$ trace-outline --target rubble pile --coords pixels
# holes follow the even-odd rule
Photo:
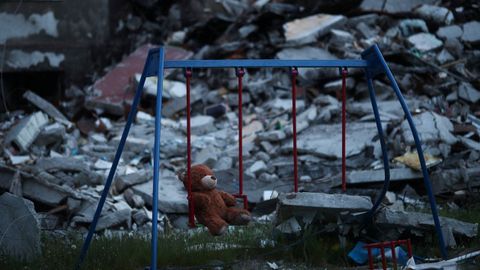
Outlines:
[[[153,45],[139,45],[161,40],[167,47],[167,59],[273,58],[284,59],[359,59],[362,51],[374,44],[379,45],[405,96],[423,144],[435,195],[448,198],[449,204],[440,203],[440,207],[453,209],[467,198],[478,195],[480,184],[480,67],[478,5],[459,6],[447,0],[436,6],[437,1],[363,1],[345,6],[334,1],[302,1],[301,5],[288,1],[196,1],[187,5],[179,2],[155,11],[160,1],[134,1],[139,9],[121,24],[139,44],[138,49],[85,90],[70,87],[60,111],[31,91],[24,95],[34,109],[31,113],[14,112],[0,125],[3,159],[0,165],[0,189],[31,200],[42,217],[42,229],[86,229],[91,221],[118,144],[147,52]],[[355,212],[368,210],[384,182],[382,155],[363,71],[350,69],[347,84],[347,194],[340,198],[341,143],[340,102],[341,81],[337,69],[299,69],[297,104],[297,123],[299,162],[300,202],[285,202],[289,197],[280,196],[279,221],[292,223],[291,209],[315,209],[305,213],[304,220],[320,212],[338,213],[340,209]],[[246,69],[242,96],[243,124],[244,190],[252,206],[293,189],[292,124],[291,80],[289,70],[273,69]],[[191,94],[193,162],[210,165],[217,174],[219,188],[231,192],[238,191],[238,107],[237,80],[234,70],[202,70],[193,70]],[[151,225],[152,183],[152,153],[154,137],[154,98],[156,94],[156,78],[147,78],[139,112],[129,135],[110,194],[96,230],[115,228],[148,230]],[[385,77],[379,77],[375,84],[382,125],[386,132],[392,182],[396,183],[376,221],[387,228],[433,231],[432,221],[424,214],[410,212],[425,208],[426,199],[412,136],[399,104]],[[161,174],[159,192],[160,224],[187,227],[187,194],[175,173],[186,167],[186,123],[185,78],[181,70],[169,70],[164,83],[161,140]],[[449,233],[477,237],[477,225],[447,220]],[[79,110],[77,100],[86,100]]]

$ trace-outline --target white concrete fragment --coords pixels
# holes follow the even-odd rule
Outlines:
[[[283,25],[284,32],[285,38],[287,43],[299,45],[300,44],[305,44],[314,42],[317,38],[326,34],[330,31],[329,30],[342,24],[346,21],[346,17],[341,15],[318,14],[288,22]]]

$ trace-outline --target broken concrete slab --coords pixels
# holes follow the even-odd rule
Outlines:
[[[377,225],[392,226],[397,227],[410,228],[420,230],[427,230],[434,231],[434,222],[431,214],[414,212],[397,211],[393,211],[387,208],[385,208],[380,210],[375,219]],[[478,232],[478,223],[475,224],[464,222],[450,218],[440,217],[440,223],[442,227],[452,229],[454,234],[461,235],[472,238],[477,236]]]
[[[145,170],[141,170],[134,173],[123,175],[118,175],[115,180],[115,185],[117,192],[122,192],[127,188],[135,185],[144,183],[148,181],[152,177],[150,173]]]
[[[112,114],[121,116],[124,115],[125,110],[132,102],[135,92],[130,86],[131,81],[137,73],[141,73],[149,50],[158,46],[147,44],[138,48],[126,58],[119,63],[103,77],[95,82],[93,86],[93,89],[96,95],[88,98],[85,103],[86,108],[92,110],[98,109]],[[165,58],[171,60],[177,60],[190,58],[194,53],[175,47],[165,47]]]
[[[453,22],[454,18],[453,13],[448,9],[444,7],[432,5],[424,4],[414,9],[414,14],[415,14],[424,19],[435,23],[439,25],[449,25]]]
[[[434,50],[439,48],[442,47],[443,43],[442,41],[438,39],[433,35],[429,33],[418,33],[408,37],[407,41],[408,41],[410,45],[416,49],[421,52],[426,52]]]
[[[191,126],[190,126],[192,134],[197,135],[199,135],[209,133],[217,130],[214,125],[215,119],[214,117],[203,115],[198,115],[191,118]],[[187,123],[186,119],[181,119],[180,122],[181,127],[185,132]]]
[[[187,193],[183,185],[176,176],[172,175],[162,175],[159,180],[158,197],[158,207],[161,212],[166,213],[188,213],[188,208]],[[136,185],[131,188],[135,194],[137,194],[143,198],[147,205],[152,206],[152,196],[153,180],[139,185]]]
[[[478,21],[470,21],[472,22],[465,23],[463,26],[463,33],[461,38],[463,42],[472,43],[476,44],[476,43],[480,42],[480,22]]]
[[[334,60],[338,59],[337,57],[326,50],[321,48],[310,46],[303,46],[305,47],[293,48],[286,48],[278,52],[275,57],[279,59],[285,60],[300,59],[325,60]],[[319,73],[317,69],[299,69],[299,77],[307,81],[310,80],[317,80],[320,74],[324,75],[324,73]],[[330,78],[337,78],[338,74],[338,71],[327,70],[325,73],[325,77]]]
[[[428,29],[427,25],[425,21],[420,19],[404,19],[399,23],[399,27],[401,32],[403,36],[407,37],[420,32],[427,32],[428,34]]]
[[[449,144],[453,144],[458,141],[452,133],[453,131],[453,125],[448,118],[437,114],[433,112],[428,111],[422,113],[418,115],[413,116],[413,120],[421,141],[422,143],[426,143],[443,142]],[[407,120],[404,120],[401,125],[402,134],[404,139],[407,144],[412,145],[414,144],[414,140],[409,126]]]
[[[422,4],[433,4],[436,2],[433,0],[407,0],[403,1],[389,0],[383,0],[379,1],[375,0],[363,0],[359,8],[363,11],[370,12],[377,12],[393,14],[408,14],[412,12],[414,8]]]
[[[5,137],[5,144],[9,144],[12,143],[22,151],[27,152],[30,146],[40,133],[43,127],[48,124],[48,116],[42,112],[37,112],[20,120],[18,124],[17,124],[9,130]]]
[[[361,171],[352,171],[347,173],[347,184],[360,184],[369,183],[384,182],[385,178],[384,170],[363,170]],[[416,171],[409,168],[391,168],[390,171],[390,181],[400,181],[415,180],[423,178],[423,176],[421,172]],[[340,181],[334,181],[334,183],[340,184]]]
[[[315,42],[317,38],[326,34],[333,28],[338,27],[346,21],[346,17],[341,15],[318,14],[288,22],[283,25],[284,33],[287,44],[292,44],[299,45],[311,43]]]
[[[87,164],[73,157],[55,157],[53,158],[43,158],[37,159],[35,165],[30,166],[29,169],[33,176],[37,178],[57,185],[80,186],[86,184],[100,184],[104,182],[103,176],[91,171]]]
[[[132,210],[129,205],[125,202],[120,202],[113,205],[114,211],[112,212],[108,212],[100,217],[96,226],[95,231],[101,231],[108,228],[119,226],[125,224],[128,230],[131,226],[131,214]]]
[[[58,122],[67,126],[67,127],[71,127],[72,123],[57,109],[49,102],[44,99],[33,92],[29,90],[23,94],[23,97],[54,119]]]
[[[278,197],[278,204],[277,209],[278,221],[285,220],[293,216],[302,215],[306,213],[319,212],[323,215],[336,217],[340,212],[345,212],[356,213],[370,210],[373,205],[370,198],[366,196],[358,196],[343,194],[334,194],[318,193],[303,192],[299,193],[281,193]]]
[[[320,125],[312,126],[299,134],[297,141],[297,146],[299,153],[307,153],[323,157],[336,158],[341,158],[342,154],[341,143],[341,124],[334,124],[330,125]],[[375,123],[369,122],[362,123],[356,122],[351,123],[347,123],[347,134],[346,143],[347,147],[346,152],[347,157],[359,154],[369,145],[373,144],[372,140],[377,136],[377,131]],[[290,140],[280,148],[285,152],[291,151],[293,147],[293,142]],[[382,123],[383,128],[386,129],[386,124]],[[332,136],[332,134],[340,134],[337,136]]]
[[[471,168],[461,168],[445,170],[441,170],[433,172],[430,177],[433,184],[432,187],[434,194],[441,194],[452,193],[461,190],[465,190],[470,189],[476,187],[480,187],[480,168],[476,167]]]
[[[257,176],[262,173],[266,171],[267,170],[267,166],[263,160],[259,160],[252,164],[246,171],[246,173]]]
[[[480,99],[480,91],[479,91],[473,87],[470,83],[462,82],[459,87],[458,90],[458,96],[463,99],[469,102],[473,103],[477,103]]]
[[[43,204],[54,207],[59,205],[61,202],[65,201],[67,197],[71,196],[75,196],[73,191],[68,189],[66,187],[60,186],[44,180],[37,178],[32,175],[27,173],[21,172],[22,182],[22,186],[23,196],[28,198],[35,202],[43,203]],[[10,187],[15,175],[15,171],[5,167],[0,166],[0,179],[3,179],[0,182],[0,188],[4,190],[9,190]]]
[[[2,217],[0,220],[0,247],[2,254],[7,254],[16,258],[30,260],[38,256],[41,252],[40,232],[41,232],[39,219],[34,208],[34,204],[30,201],[7,192],[0,195],[0,212],[2,213]]]
[[[460,26],[456,25],[449,25],[451,26],[447,26],[441,27],[437,30],[436,35],[443,40],[460,38],[462,36],[463,32],[462,28]]]

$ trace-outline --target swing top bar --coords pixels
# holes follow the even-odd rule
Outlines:
[[[296,67],[301,68],[317,68],[321,67],[334,68],[344,67],[353,68],[367,68],[369,63],[365,60],[291,60],[269,59],[233,59],[229,60],[165,60],[163,64],[163,69],[186,68],[266,68]],[[159,55],[159,48],[149,50],[148,58],[149,62],[146,77],[157,76]]]

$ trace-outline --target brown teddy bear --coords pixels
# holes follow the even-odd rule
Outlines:
[[[199,164],[191,167],[192,192],[195,214],[198,222],[206,226],[212,235],[221,235],[225,233],[229,224],[236,225],[247,225],[251,219],[251,215],[247,210],[235,208],[236,202],[235,197],[228,193],[216,189],[217,180],[213,172],[208,166]],[[188,178],[185,172],[179,173],[179,178],[183,183],[186,189],[188,190]]]

